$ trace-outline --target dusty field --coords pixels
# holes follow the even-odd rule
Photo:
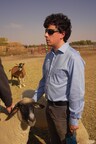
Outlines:
[[[11,57],[9,58],[2,58],[2,63],[3,61],[4,68],[9,80],[9,82],[12,92],[14,103],[21,99],[21,95],[23,94],[23,95],[27,93],[28,91],[28,95],[31,96],[35,89],[37,88],[38,84],[39,81],[42,75],[42,66],[44,59],[44,57],[28,58],[21,58]],[[86,76],[86,85],[85,102],[85,107],[82,119],[84,124],[87,129],[90,136],[90,139],[94,139],[96,140],[96,103],[96,51],[90,51],[86,52],[82,51],[81,54],[84,59],[86,63],[85,78]],[[9,69],[11,69],[16,63],[20,63],[18,62],[23,62],[25,63],[26,75],[25,81],[26,87],[24,87],[21,89],[19,89],[17,85],[11,86],[10,79],[10,74]],[[30,135],[31,136],[29,141],[28,144],[37,144],[41,143],[42,144],[46,144],[45,140],[47,136],[47,132],[46,131],[42,131],[35,129],[33,131],[35,135],[35,139],[38,139],[38,136],[41,137],[42,139],[39,138],[39,140],[32,142],[31,143],[31,139],[33,141],[33,137],[34,136]],[[15,80],[15,84],[17,84],[16,82]]]
[[[91,138],[96,140],[96,51],[92,51],[94,52],[85,53],[87,54],[82,54],[83,57],[86,63],[86,69],[85,73],[86,81],[86,85],[85,100],[85,107],[83,115],[83,121],[89,133],[90,137]]]

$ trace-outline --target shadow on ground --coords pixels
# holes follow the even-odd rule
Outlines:
[[[35,128],[31,128],[29,134],[29,139],[27,144],[50,144],[49,140],[48,131],[49,130],[43,130],[39,128],[33,127]]]

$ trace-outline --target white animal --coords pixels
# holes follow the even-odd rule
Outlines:
[[[76,136],[78,144],[94,144],[96,142],[94,140],[90,140],[89,137],[88,133],[81,120],[79,120],[79,129],[77,129],[76,134]]]
[[[34,114],[34,108],[43,108],[44,106],[38,103],[33,102],[31,99],[25,98],[23,99],[19,102],[16,104],[11,113],[7,116],[8,113],[7,113],[6,109],[2,106],[0,106],[0,120],[1,118],[0,125],[0,144],[27,144],[27,142],[28,140],[30,127],[35,125],[36,120]],[[18,118],[19,116],[19,120]]]
[[[86,128],[84,126],[81,119],[80,121],[79,119],[79,128],[76,132],[76,137],[78,144],[93,144],[96,142],[94,140],[90,140],[89,137],[89,135]],[[43,129],[47,129],[47,125],[45,112],[46,106],[40,113],[39,115],[39,113],[36,109],[35,111],[35,115],[37,122],[36,123],[36,127],[39,127]],[[42,99],[41,97],[40,103],[45,104],[45,106],[47,102],[45,97],[43,97]],[[42,122],[43,120],[43,124],[42,126]]]

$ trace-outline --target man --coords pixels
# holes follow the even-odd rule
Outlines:
[[[3,66],[0,58],[0,97],[1,99],[4,103],[8,112],[9,113],[10,113],[13,107],[12,100],[12,96],[8,81],[7,77],[3,68]]]
[[[84,62],[79,53],[69,45],[67,41],[69,38],[71,34],[71,22],[66,15],[60,14],[62,13],[58,13],[56,14],[52,14],[47,17],[46,18],[44,22],[45,32],[45,36],[47,44],[47,45],[52,47],[52,49],[46,56],[43,67],[43,76],[39,84],[38,88],[35,92],[33,99],[37,102],[41,96],[45,93],[48,102],[46,110],[46,115],[52,144],[66,144],[66,137],[70,132],[72,133],[78,129],[78,121],[81,117],[84,106],[84,93],[85,89],[84,70]]]

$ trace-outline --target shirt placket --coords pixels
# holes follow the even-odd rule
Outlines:
[[[49,81],[52,70],[54,67],[55,62],[56,58],[56,54],[54,53],[53,52],[53,57],[51,63],[50,62],[50,67],[46,81],[46,86],[48,87],[49,82],[50,80]]]
[[[55,52],[50,66],[49,75],[49,77],[52,70],[54,67],[56,59],[56,55]]]
[[[51,77],[50,77],[52,70],[54,67],[56,59],[56,55],[57,54],[53,53],[53,57],[51,63],[50,62],[50,67],[48,75],[46,81],[46,91],[47,93],[46,94],[48,98],[48,88],[50,80]]]

